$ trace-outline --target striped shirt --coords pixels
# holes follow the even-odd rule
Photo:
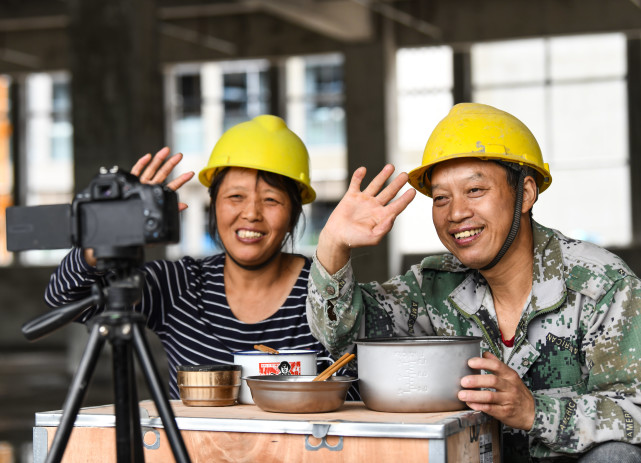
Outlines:
[[[145,315],[147,327],[158,335],[167,355],[170,377],[169,383],[170,397],[179,399],[176,377],[177,367],[181,365],[214,364],[233,364],[233,352],[254,349],[254,344],[263,344],[278,349],[311,349],[318,352],[319,370],[328,366],[329,352],[312,336],[306,317],[307,284],[310,266],[310,260],[305,257],[305,263],[287,299],[280,309],[263,321],[251,324],[238,320],[231,311],[225,293],[223,268],[226,254],[219,254],[202,259],[184,257],[177,261],[158,260],[146,263],[141,269],[145,280],[141,301],[132,309]],[[81,250],[75,248],[63,260],[51,277],[45,296],[45,301],[50,307],[55,308],[90,296],[92,286],[96,283],[107,286],[106,275],[86,263]],[[78,321],[85,322],[98,313],[105,310],[105,306],[96,306],[87,310]],[[356,398],[351,390],[349,398]]]

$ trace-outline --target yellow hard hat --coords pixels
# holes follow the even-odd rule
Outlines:
[[[436,164],[453,159],[471,157],[487,160],[497,160],[515,163],[533,168],[538,174],[536,180],[540,193],[548,188],[552,181],[548,164],[544,163],[539,145],[531,132],[520,120],[508,113],[487,105],[472,103],[462,103],[454,106],[449,113],[435,128],[428,140],[423,154],[422,165],[409,173],[409,183],[420,192],[431,197],[431,182],[426,174]]]
[[[199,173],[199,181],[208,188],[211,184],[213,179],[224,167],[242,167],[266,171],[282,175],[296,181],[300,188],[302,204],[311,203],[317,195],[311,186],[309,170],[309,155],[305,146],[299,137],[289,129],[281,117],[270,115],[260,115],[251,120],[236,125],[226,131],[214,146],[207,164]]]

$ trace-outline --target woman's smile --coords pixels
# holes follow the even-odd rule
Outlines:
[[[240,229],[236,231],[236,233],[240,240],[247,242],[253,242],[257,241],[265,235],[265,233],[253,230],[247,229]]]

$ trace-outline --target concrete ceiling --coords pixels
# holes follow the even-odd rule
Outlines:
[[[641,0],[326,0],[156,0],[160,39],[159,43],[161,60],[165,63],[188,61],[223,60],[252,57],[267,57],[340,51],[346,46],[379,40],[383,22],[393,25],[394,37],[397,46],[416,46],[445,43],[460,47],[472,42],[539,36],[621,31],[637,35],[641,29]],[[68,34],[69,10],[72,0],[4,0],[0,5],[0,72],[8,73],[63,69],[68,67],[69,57]]]

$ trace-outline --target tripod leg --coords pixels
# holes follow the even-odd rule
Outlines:
[[[87,390],[88,384],[95,369],[100,351],[105,341],[100,332],[100,327],[96,324],[92,328],[88,342],[78,368],[75,374],[63,407],[63,414],[46,460],[47,463],[56,462],[61,461],[67,443],[70,435],[81,404]]]
[[[126,333],[121,333],[126,338],[116,338],[112,340],[113,356],[113,367],[115,402],[116,430],[116,443],[117,459],[118,463],[129,462],[144,462],[140,421],[134,371],[132,350]],[[126,323],[116,329],[127,330],[130,324]]]
[[[160,376],[151,356],[149,347],[145,337],[139,325],[133,323],[133,339],[135,348],[149,387],[154,399],[155,404],[160,416],[171,446],[174,457],[177,463],[189,463],[190,459],[183,440],[175,420],[175,416],[172,409],[167,395],[160,381]]]

